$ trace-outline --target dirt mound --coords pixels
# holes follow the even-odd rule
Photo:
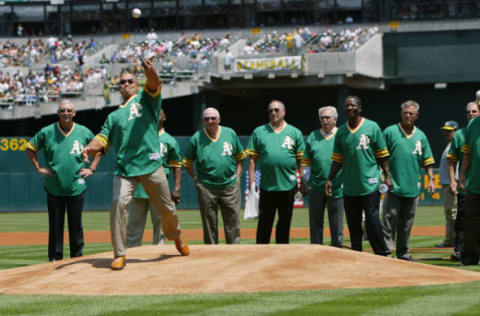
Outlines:
[[[109,267],[112,257],[112,253],[104,253],[78,258],[0,271],[0,294],[54,294],[77,295],[130,295],[153,294],[245,292],[353,288],[368,288],[455,283],[480,280],[480,273],[409,262],[320,245],[191,245],[191,255],[187,257],[180,256],[173,245],[133,247],[127,251],[127,265],[123,271],[111,271]]]

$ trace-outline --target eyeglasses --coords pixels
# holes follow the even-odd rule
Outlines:
[[[217,117],[204,117],[204,120],[208,122],[209,121],[216,121],[217,119]]]
[[[64,109],[60,109],[59,108],[58,113],[72,113],[73,111],[73,109],[69,109],[68,108]]]
[[[332,118],[332,116],[321,116],[320,119],[328,119]]]
[[[278,108],[272,108],[274,109],[270,109],[269,108],[268,113],[276,112],[276,113],[280,111],[280,109]]]
[[[133,84],[135,81],[132,79],[126,79],[128,80],[123,79],[118,82],[120,83],[118,84],[123,85],[128,82],[129,84]]]

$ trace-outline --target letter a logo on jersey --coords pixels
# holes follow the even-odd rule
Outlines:
[[[229,142],[224,142],[223,145],[223,151],[222,156],[229,155],[227,156],[231,156],[232,154],[233,148],[232,144],[228,143]]]
[[[360,149],[367,150],[369,146],[370,142],[370,138],[364,134],[361,134],[360,137],[359,143],[356,149]]]
[[[141,109],[142,111],[142,107],[141,104],[137,103],[132,103],[130,107],[130,112],[129,119],[127,120],[135,119],[133,118],[138,118],[142,116]]]
[[[421,157],[422,153],[422,145],[420,140],[417,140],[415,144],[415,148],[413,152],[411,153],[415,155],[420,155]]]
[[[73,144],[72,150],[69,153],[73,155],[80,155],[83,148],[83,146],[79,141],[75,140]]]
[[[294,144],[294,140],[288,136],[285,136],[285,138],[283,144],[280,146],[284,148],[292,149],[292,148]]]

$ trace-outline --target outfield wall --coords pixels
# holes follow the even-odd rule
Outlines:
[[[25,150],[28,139],[24,137],[14,137],[10,138],[0,138],[0,212],[46,211],[46,195],[43,189],[43,178],[36,171],[28,159]],[[84,210],[91,211],[106,210],[110,208],[114,165],[114,154],[110,152],[102,158],[96,173],[91,177],[87,178],[87,188],[85,199]],[[178,209],[198,209],[196,189],[193,182],[183,167],[182,172],[182,199]],[[426,191],[426,179],[424,175],[421,182],[422,190],[420,205],[441,205],[440,189],[432,198]],[[183,153],[190,137],[176,137],[179,143]],[[245,171],[249,168],[245,159],[242,181],[242,192],[245,191]],[[241,142],[245,147],[248,140],[248,136],[241,136]],[[436,171],[436,186],[440,188],[438,175]],[[43,154],[39,154],[39,159],[44,166]],[[244,205],[244,194],[242,193],[242,205]],[[308,205],[308,196],[305,200],[305,205]]]

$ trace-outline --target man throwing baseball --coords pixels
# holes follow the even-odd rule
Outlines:
[[[120,76],[119,89],[125,103],[108,116],[100,132],[82,151],[84,159],[88,162],[88,156],[101,151],[108,151],[111,146],[116,150],[116,161],[112,203],[110,215],[111,237],[114,250],[114,259],[111,265],[112,270],[120,270],[124,268],[126,257],[126,211],[136,186],[141,183],[150,199],[156,210],[160,212],[163,220],[163,229],[167,238],[174,241],[179,252],[183,255],[189,255],[189,248],[187,242],[182,240],[179,221],[174,202],[172,201],[168,184],[165,173],[162,167],[162,160],[159,151],[158,123],[162,103],[161,94],[161,82],[153,65],[153,56],[142,63],[147,80],[144,87],[140,88],[135,77],[132,73],[123,71]]]

